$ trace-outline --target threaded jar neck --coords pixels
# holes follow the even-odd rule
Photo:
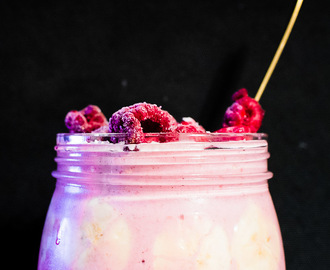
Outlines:
[[[157,186],[198,185],[241,184],[252,182],[265,181],[273,176],[268,170],[267,161],[269,157],[267,139],[267,134],[227,134],[148,134],[152,143],[130,144],[125,144],[125,134],[58,134],[56,148],[57,154],[56,161],[58,166],[53,176],[63,181],[86,183],[103,183],[111,185],[134,185]],[[114,136],[117,143],[112,143]]]

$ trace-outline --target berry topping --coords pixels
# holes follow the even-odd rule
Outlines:
[[[84,115],[86,117],[87,121],[90,121],[92,117],[93,117],[98,114],[102,112],[101,111],[99,107],[94,105],[88,105],[88,106],[81,110],[81,111]]]
[[[87,120],[81,112],[74,110],[73,110],[68,113],[67,114],[65,118],[65,124],[71,133],[83,133],[87,128],[88,124]]]
[[[177,132],[182,133],[206,133],[205,129],[200,125],[192,118],[188,117],[184,117],[182,122],[178,124],[177,131]]]
[[[243,106],[236,102],[235,102],[229,107],[228,107],[225,113],[224,123],[223,126],[225,127],[238,126],[242,125],[243,122],[246,115],[246,112]]]
[[[75,110],[70,111],[66,116],[65,119],[65,124],[68,129],[69,129],[70,133],[89,133],[98,129],[104,126],[107,126],[108,124],[107,120],[103,113],[101,112],[100,108],[94,105],[88,105],[87,107],[79,111]]]
[[[249,133],[251,132],[251,128],[250,127],[241,125],[242,126],[235,126],[225,127],[220,129],[214,132],[217,133]]]
[[[246,89],[241,89],[234,93],[232,98],[235,102],[227,109],[224,117],[223,128],[232,127],[240,127],[239,129],[232,129],[235,130],[241,130],[241,125],[242,126],[249,127],[251,132],[257,132],[261,125],[264,115],[264,111],[258,102],[254,99],[248,96]],[[229,132],[236,132],[234,131],[226,131]],[[225,132],[224,130],[221,132]]]
[[[172,132],[176,131],[177,123],[173,116],[156,105],[145,103],[138,103],[127,107],[124,107],[113,114],[109,121],[109,132],[114,133],[125,133],[127,136],[127,143],[138,143],[147,142],[148,140],[145,135],[147,133],[151,133]]]
[[[108,124],[103,126],[102,126],[99,128],[92,131],[92,133],[109,133],[109,128]]]

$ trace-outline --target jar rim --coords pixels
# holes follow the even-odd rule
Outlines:
[[[171,142],[176,141],[180,142],[181,141],[202,142],[200,141],[209,142],[223,142],[240,141],[263,140],[267,140],[269,134],[263,133],[212,133],[206,132],[208,133],[144,133],[145,138],[149,141],[163,143]],[[114,144],[122,142],[126,144],[128,136],[126,133],[58,133],[56,138],[57,144],[89,144],[94,142],[107,141]]]
[[[210,184],[214,183],[213,178],[223,182],[230,176],[231,180],[236,174],[239,181],[248,177],[255,179],[251,174],[261,173],[263,179],[270,179],[267,167],[267,161],[269,157],[267,139],[267,135],[263,133],[208,133],[204,134],[192,133],[150,133],[144,135],[150,139],[158,139],[138,144],[128,144],[125,140],[128,135],[119,133],[86,133],[78,134],[62,133],[57,135],[57,144],[55,148],[57,155],[55,159],[58,165],[57,172],[53,174],[56,178],[75,179],[90,179],[92,174],[96,181],[128,186],[132,178],[134,181],[130,184],[135,185],[138,178],[148,183],[164,185],[170,180],[175,180],[176,185],[201,183],[205,184],[207,180],[199,181],[201,173],[208,178]],[[146,180],[147,175],[158,180],[156,181]],[[163,175],[165,180],[160,180]],[[142,184],[139,179],[138,183]]]

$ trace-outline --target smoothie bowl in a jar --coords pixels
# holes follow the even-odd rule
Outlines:
[[[285,269],[284,253],[279,225],[273,203],[268,188],[268,181],[272,176],[267,167],[268,153],[267,134],[257,133],[264,113],[258,102],[249,97],[244,88],[233,95],[234,104],[227,109],[222,128],[215,132],[208,132],[191,118],[185,118],[179,123],[166,111],[155,105],[140,103],[125,107],[114,113],[108,122],[98,107],[89,106],[82,110],[68,112],[66,123],[70,133],[57,134],[56,153],[57,170],[52,174],[56,179],[56,186],[46,219],[41,243],[38,269],[113,269],[117,270],[154,269],[186,269],[190,270],[199,269],[259,269],[276,270]]]

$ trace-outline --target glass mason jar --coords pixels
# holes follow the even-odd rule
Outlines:
[[[57,179],[56,186],[48,212],[44,227],[39,256],[38,269],[103,269],[128,270],[142,269],[169,270],[220,269],[224,270],[247,269],[277,270],[285,268],[285,262],[282,241],[276,213],[268,188],[268,181],[272,176],[267,167],[268,151],[267,136],[263,134],[151,134],[147,136],[150,143],[132,144],[125,144],[125,136],[120,134],[57,134],[57,169],[52,175]]]

